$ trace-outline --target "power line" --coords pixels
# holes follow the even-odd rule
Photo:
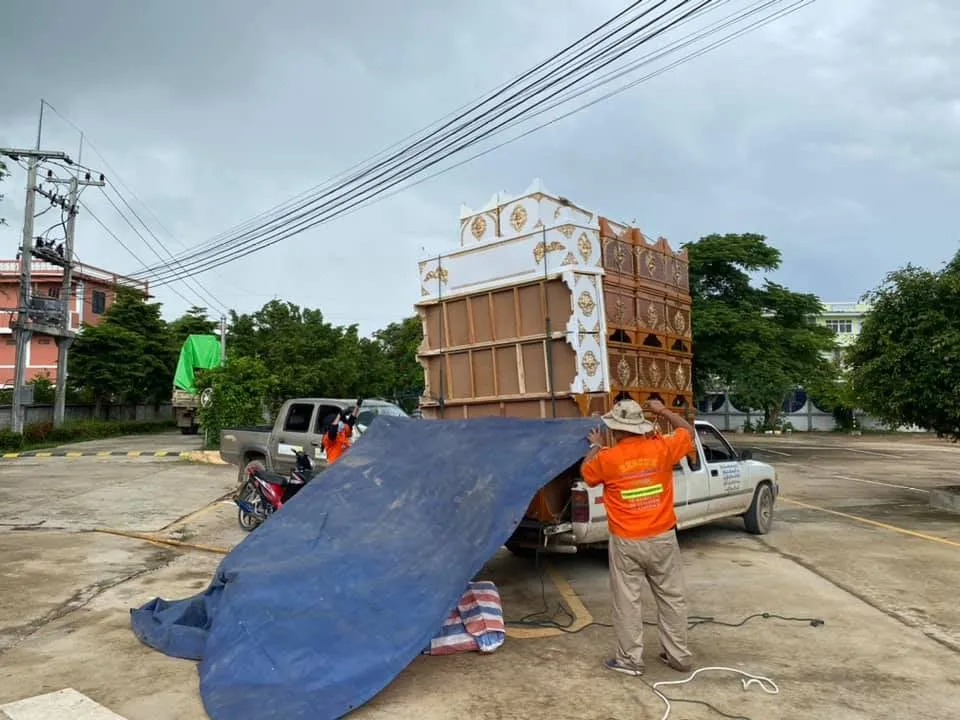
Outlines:
[[[198,268],[201,255],[210,267],[217,265],[227,252],[234,253],[237,247],[247,250],[239,256],[258,250],[284,238],[313,226],[327,218],[315,219],[323,213],[343,205],[358,194],[383,191],[377,187],[367,188],[372,183],[387,176],[380,184],[388,188],[441,161],[450,155],[487,137],[532,109],[524,108],[477,135],[487,125],[558,84],[574,76],[556,92],[562,92],[641,45],[696,14],[715,0],[704,0],[686,12],[672,18],[671,14],[693,1],[683,0],[649,21],[632,30],[625,36],[590,54],[598,45],[663,5],[666,0],[661,0],[652,7],[612,31],[588,48],[586,59],[582,53],[562,64],[561,68],[580,59],[578,64],[571,69],[554,77],[547,76],[514,93],[478,117],[454,129],[420,150],[415,150],[423,141],[416,142],[409,150],[414,152],[407,162],[421,156],[444,141],[460,135],[459,144],[451,149],[449,144],[429,153],[409,171],[403,167],[403,152],[394,155],[401,160],[391,167],[365,179],[358,188],[337,194],[324,206],[296,214],[286,223],[287,227],[299,223],[293,230],[278,226],[258,237],[254,236],[244,242],[230,241],[184,257],[195,257],[194,264]],[[168,280],[167,268],[161,267],[156,279],[163,281]],[[667,22],[636,39],[632,38],[665,20]],[[351,183],[347,182],[323,195],[328,195]],[[533,109],[547,100],[542,99],[534,104]],[[370,198],[361,196],[359,203]]]
[[[405,142],[425,133],[425,136],[411,146],[405,146],[399,153],[392,155],[372,167],[378,168],[420,143],[448,127],[523,80],[547,66],[588,38],[610,25],[641,4],[645,0],[637,0],[622,11],[603,23],[586,35],[553,55],[533,68],[528,70],[476,99],[462,105],[439,120],[414,132],[385,149],[354,165],[326,181],[307,190],[284,203],[262,213],[232,229],[219,234],[206,243],[208,245],[223,239],[228,239],[241,230],[257,231],[266,225],[249,228],[258,220],[273,214],[274,218],[271,222],[284,217],[280,211],[296,205],[296,201],[309,195],[315,191],[333,187],[335,183],[345,178],[348,183],[369,172],[369,168],[362,173],[350,175],[355,171],[385,155]],[[301,204],[294,209],[301,209],[306,206]]]
[[[121,210],[107,193],[101,188],[102,193],[115,210],[158,259],[165,262],[160,254]],[[114,186],[113,190],[127,208],[166,253],[174,263],[178,263],[176,259],[166,246],[147,225]],[[194,279],[192,288],[187,281],[192,278],[188,276],[181,278],[185,288],[192,291],[203,306],[207,303],[202,293],[203,289]],[[227,311],[226,306],[210,293],[206,292],[207,298],[215,304],[223,312]],[[181,298],[184,297],[178,293]]]
[[[119,174],[81,128],[46,100],[40,101],[71,127],[80,134],[81,138],[100,159],[116,182],[149,213],[157,224],[167,235],[171,239],[185,249],[186,247],[163,223],[154,211],[127,185]],[[111,184],[113,190],[123,203],[161,247],[175,264],[176,257],[144,221],[116,186]],[[213,304],[225,312],[228,310],[227,306],[221,301],[208,289],[202,287],[202,291]],[[195,282],[196,289],[195,293],[202,304],[208,304],[200,294],[201,286]],[[146,263],[141,263],[142,267],[146,268]],[[158,259],[164,262],[162,258],[158,254]],[[78,162],[74,164],[81,167]],[[141,237],[149,247],[145,239]]]
[[[235,252],[225,259],[222,252],[195,260],[190,270],[192,274],[203,272],[262,249],[315,225],[367,206],[458,167],[559,121],[700,56],[746,34],[811,4],[815,0],[798,0],[792,4],[726,36],[720,40],[689,54],[670,64],[606,94],[506,141],[387,194],[386,190],[413,175],[415,171],[377,191],[375,195],[363,198],[340,210],[314,220],[308,224],[268,236],[255,245],[251,242],[245,243],[246,252]],[[674,43],[675,47],[647,56],[625,68],[610,73],[607,78],[582,91],[573,92],[533,115],[510,122],[507,126],[513,126],[545,112],[572,98],[594,89],[654,59],[686,46],[761,10],[774,6],[784,0],[769,0],[765,3],[755,3],[752,9],[735,17],[733,21],[726,18],[710,31],[702,31],[696,35],[695,40]],[[168,276],[161,271],[154,280],[160,285],[169,282]]]

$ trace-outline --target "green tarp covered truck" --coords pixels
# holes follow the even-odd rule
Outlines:
[[[220,339],[214,335],[190,335],[182,346],[174,378],[172,404],[177,423],[183,434],[196,434],[199,429],[197,414],[198,410],[205,398],[199,397],[195,383],[195,370],[200,369],[211,369],[219,366],[222,360]]]

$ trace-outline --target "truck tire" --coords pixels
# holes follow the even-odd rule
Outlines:
[[[199,430],[199,426],[194,424],[189,426],[181,426],[180,430],[183,435],[196,435]]]
[[[255,468],[261,470],[265,470],[266,468],[263,458],[258,456],[248,460],[246,464],[240,468],[238,476],[238,484],[241,488],[245,484],[250,470]]]
[[[536,549],[526,546],[522,546],[508,541],[505,545],[506,549],[515,556],[525,558],[534,557],[536,553]]]
[[[762,482],[756,489],[751,505],[743,517],[746,529],[748,533],[759,535],[767,534],[771,529],[773,522],[774,496],[771,485],[767,482]]]

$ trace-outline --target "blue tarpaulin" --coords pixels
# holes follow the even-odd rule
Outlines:
[[[528,420],[493,418],[459,421],[422,421],[381,416],[340,461],[317,478],[222,560],[209,587],[198,596],[173,602],[155,599],[130,614],[133,630],[143,642],[169,655],[199,660],[200,690],[207,713],[215,720],[321,720],[344,716],[379,693],[427,646],[469,582],[512,533],[536,491],[580,459],[587,449],[585,436],[596,420]]]

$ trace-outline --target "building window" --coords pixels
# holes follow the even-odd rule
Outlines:
[[[830,319],[826,321],[826,326],[836,334],[849,334],[853,332],[852,320],[848,319],[844,320]]]
[[[48,297],[53,298],[60,298],[60,287],[53,286],[48,288],[47,293]]]
[[[101,291],[94,291],[92,295],[92,313],[99,315],[104,313],[106,308],[106,294]]]

